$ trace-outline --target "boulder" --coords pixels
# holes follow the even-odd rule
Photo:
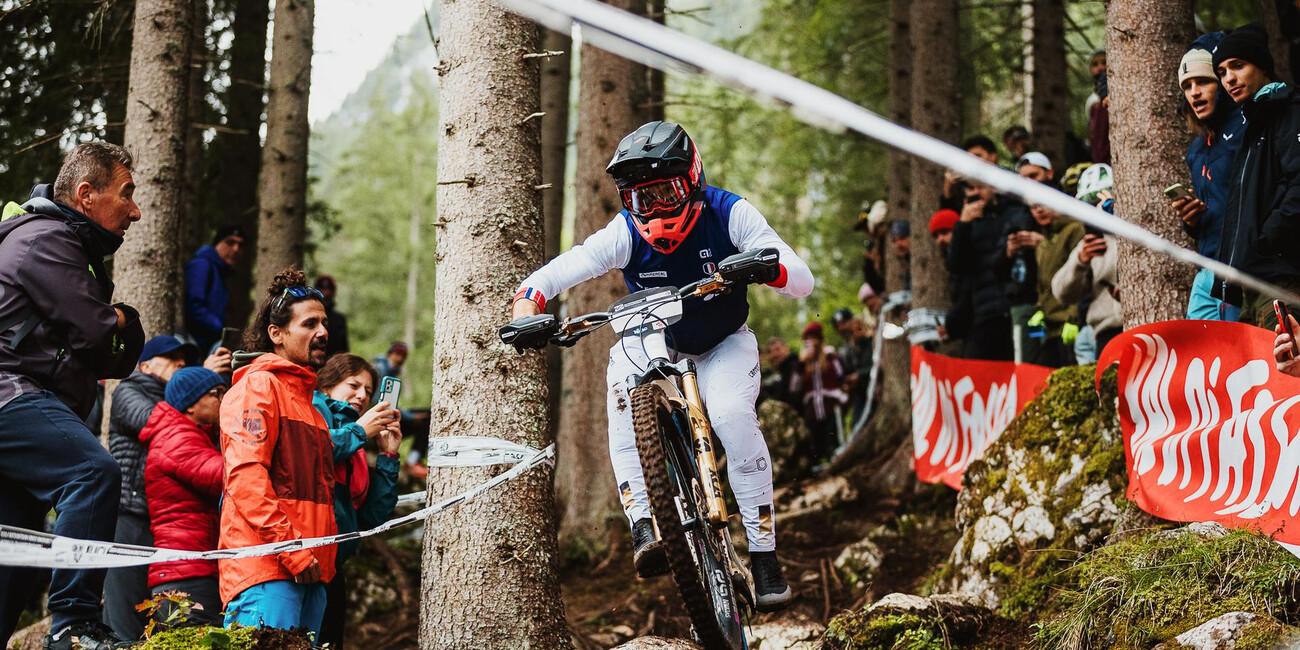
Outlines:
[[[1238,611],[1221,615],[1179,635],[1172,641],[1158,646],[1162,650],[1203,650],[1272,649],[1295,648],[1300,642],[1300,628],[1285,625],[1266,615]]]
[[[766,399],[757,407],[757,414],[763,434],[768,446],[772,464],[773,481],[778,484],[787,482],[793,478],[806,475],[811,471],[813,459],[799,450],[806,448],[810,435],[806,425],[799,413],[788,404],[776,399]]]
[[[862,588],[873,580],[880,568],[884,558],[884,551],[869,537],[844,548],[834,562],[834,567],[844,583],[855,589]]]
[[[855,501],[859,496],[858,490],[847,477],[838,475],[802,483],[777,490],[774,497],[783,518],[787,520],[797,517],[824,513],[847,503]]]
[[[1103,543],[1119,516],[1126,482],[1122,436],[1115,408],[1115,374],[1107,373],[1100,400],[1094,385],[1094,366],[1064,368],[1052,374],[1044,393],[1029,403],[980,459],[972,462],[966,470],[956,512],[960,537],[933,584],[968,597],[1012,617],[1043,603],[1053,580],[1077,556]]]
[[[633,639],[611,650],[701,650],[700,646],[692,642],[682,639],[672,639],[654,636],[646,636]]]
[[[794,613],[778,619],[757,624],[750,627],[748,636],[749,649],[754,650],[816,650],[827,627],[798,613]]]
[[[833,619],[827,628],[823,647],[827,650],[866,650],[917,647],[973,647],[978,645],[983,634],[1000,629],[1004,623],[995,613],[969,597],[959,594],[944,594],[927,597],[898,593],[886,596],[864,610],[844,614]]]
[[[43,646],[43,640],[46,635],[50,634],[51,618],[47,616],[39,621],[15,632],[9,642],[9,650],[41,650]]]

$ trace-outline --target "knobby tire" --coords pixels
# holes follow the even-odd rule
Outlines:
[[[676,488],[668,469],[668,457],[660,428],[671,425],[672,405],[659,385],[643,384],[632,391],[630,395],[635,435],[649,502],[656,521],[672,576],[700,641],[706,650],[733,650],[744,645],[743,639],[735,646],[727,636],[718,621],[710,590],[702,581],[700,568],[695,561],[675,502]],[[733,593],[731,606],[737,608]],[[702,511],[696,517],[708,517]]]

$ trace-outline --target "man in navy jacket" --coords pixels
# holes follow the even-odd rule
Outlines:
[[[237,225],[226,225],[216,231],[212,244],[201,247],[185,266],[185,327],[194,338],[203,352],[207,353],[215,343],[219,341],[226,323],[226,312],[229,298],[226,282],[243,252],[246,240],[245,232]]]

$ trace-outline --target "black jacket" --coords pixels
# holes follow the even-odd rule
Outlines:
[[[1279,84],[1265,88],[1262,94],[1244,106],[1244,113],[1248,122],[1241,147],[1236,156],[1218,254],[1221,261],[1263,279],[1273,281],[1300,280],[1300,100],[1293,88]],[[1215,294],[1239,305],[1237,293],[1220,280],[1216,283]]]
[[[155,376],[136,371],[120,383],[112,395],[109,436],[109,450],[120,466],[122,478],[119,510],[145,518],[149,517],[144,482],[144,473],[147,448],[139,441],[139,435],[157,404],[165,398],[165,382]]]
[[[970,222],[959,221],[954,227],[947,262],[951,274],[962,279],[958,286],[962,295],[953,296],[954,309],[949,318],[955,321],[949,325],[949,335],[964,331],[967,327],[1009,317],[1010,295],[1015,293],[1018,285],[1006,281],[1009,262],[1006,256],[1006,240],[1009,233],[1022,230],[1035,230],[1034,222],[1027,208],[1010,196],[999,195],[991,206],[987,207],[983,217]]]
[[[117,330],[117,315],[111,303],[113,285],[103,264],[104,256],[114,253],[123,240],[67,206],[38,196],[23,206],[30,212],[0,222],[0,323],[9,323],[27,313],[36,319],[11,324],[0,332],[0,407],[20,394],[46,390],[53,392],[83,420],[94,406],[97,379],[128,377],[136,364],[145,339],[137,313],[130,307],[118,305],[128,317],[125,329]],[[26,322],[35,324],[15,347],[14,340]]]

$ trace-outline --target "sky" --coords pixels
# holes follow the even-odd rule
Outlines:
[[[360,85],[368,72],[378,66],[389,51],[396,37],[407,32],[416,19],[422,19],[425,3],[437,0],[328,0],[316,3],[312,83],[309,98],[309,120],[313,123],[323,120],[339,107],[347,96]]]

